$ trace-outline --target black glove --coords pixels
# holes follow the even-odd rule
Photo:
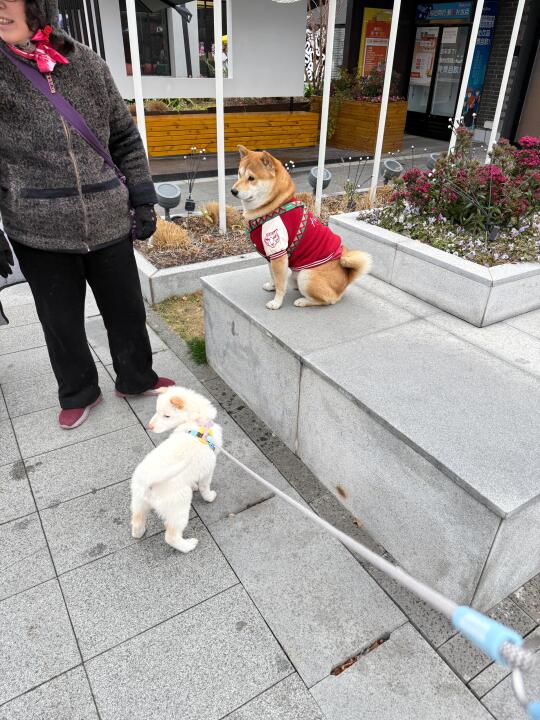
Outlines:
[[[141,205],[134,208],[135,220],[135,238],[141,240],[145,240],[152,236],[156,230],[157,220],[155,211],[153,205]]]
[[[0,230],[0,277],[7,278],[12,272],[12,267],[14,264],[14,258],[6,237],[2,230]]]

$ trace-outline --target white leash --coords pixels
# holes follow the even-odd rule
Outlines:
[[[517,699],[532,720],[540,720],[540,702],[530,702],[525,691],[522,671],[529,672],[533,667],[536,659],[535,652],[536,647],[529,642],[524,643],[523,638],[513,630],[466,606],[460,606],[383,558],[326,521],[309,508],[294,499],[252,470],[222,447],[220,451],[245,472],[276,495],[331,534],[349,549],[362,557],[375,567],[387,574],[452,621],[455,628],[495,661],[512,670],[513,689]]]

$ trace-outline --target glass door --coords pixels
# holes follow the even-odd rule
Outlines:
[[[408,99],[408,111],[423,113],[427,112],[439,37],[439,27],[418,27],[416,33],[415,46],[410,76],[410,81]]]
[[[438,63],[430,114],[446,118],[455,116],[456,104],[461,80],[463,64],[465,57],[469,32],[469,27],[445,27],[443,31]]]

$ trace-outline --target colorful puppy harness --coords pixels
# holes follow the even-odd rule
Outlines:
[[[213,435],[213,429],[214,423],[211,421],[199,424],[198,429],[187,430],[186,433],[199,440],[203,444],[208,446],[211,450],[215,452],[217,448]]]

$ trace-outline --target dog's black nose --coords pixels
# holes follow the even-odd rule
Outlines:
[[[231,190],[231,193],[234,195],[232,196],[238,197],[239,192],[238,189],[237,189],[233,187]]]

